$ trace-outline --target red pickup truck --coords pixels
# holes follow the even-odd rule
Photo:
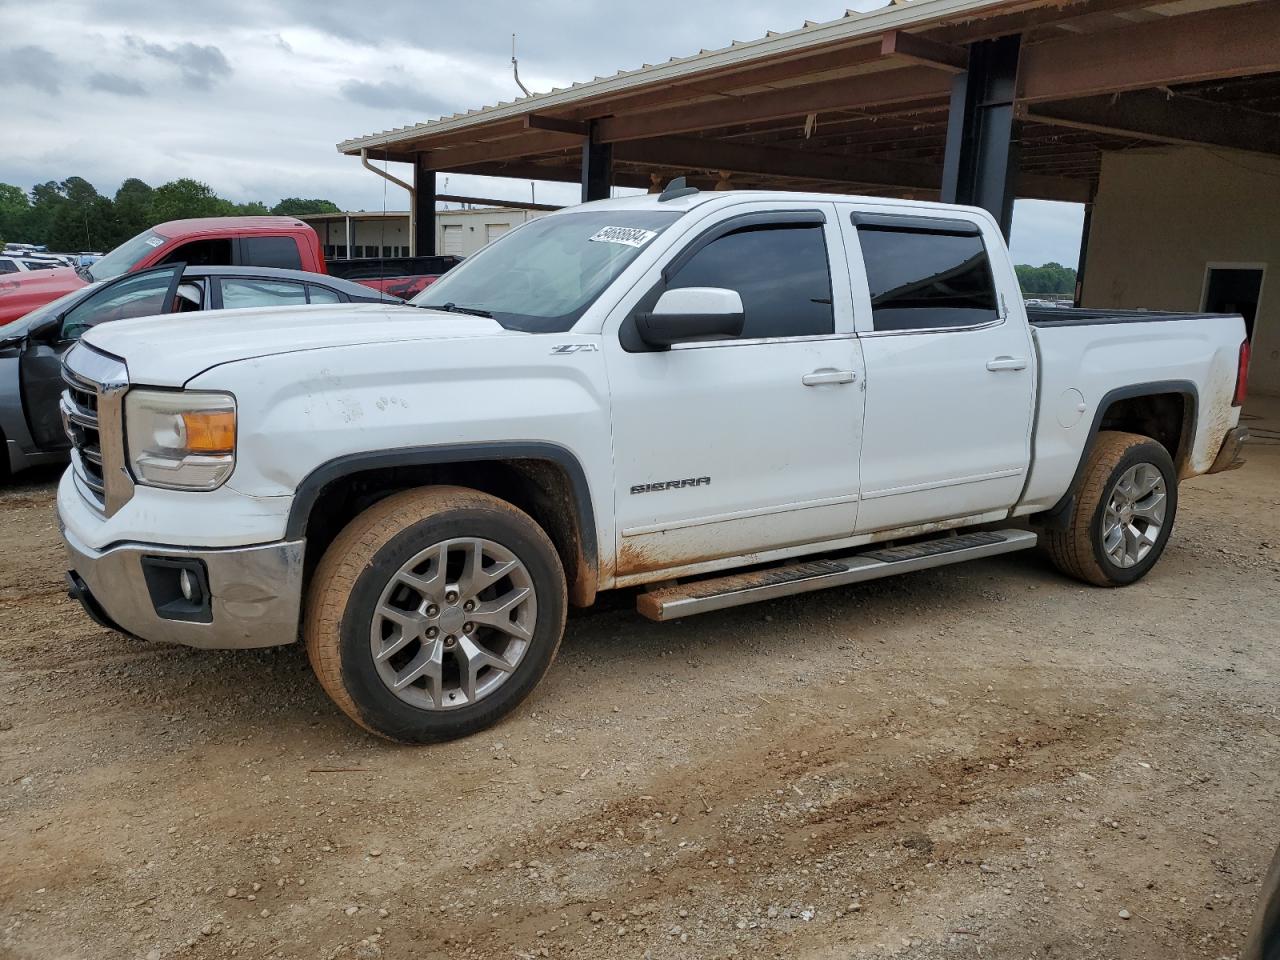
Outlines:
[[[285,268],[338,276],[404,298],[411,297],[458,262],[458,257],[430,257],[336,261],[327,265],[316,233],[309,225],[291,217],[222,217],[170,221],[147,230],[125,242],[89,267],[63,268],[0,276],[0,326],[81,286],[166,263],[181,262],[194,266],[253,266]]]

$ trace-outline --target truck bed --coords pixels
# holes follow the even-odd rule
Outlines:
[[[1137,310],[1077,308],[1027,307],[1028,320],[1035,326],[1062,326],[1134,323],[1203,319],[1227,315],[1223,314]]]

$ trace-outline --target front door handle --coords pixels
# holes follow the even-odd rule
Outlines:
[[[1026,369],[1028,361],[1024,358],[1017,358],[1010,356],[1000,356],[986,362],[986,370],[994,372],[1008,370],[1013,371]]]
[[[856,378],[856,372],[845,370],[818,370],[802,376],[802,383],[806,386],[815,386],[827,384],[842,384],[854,382]]]

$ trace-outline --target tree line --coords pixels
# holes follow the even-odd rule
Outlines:
[[[1014,266],[1023,294],[1028,295],[1066,295],[1074,293],[1077,271],[1056,262],[1050,262],[1038,267],[1023,264]]]
[[[126,179],[112,197],[103,195],[85,179],[73,176],[61,181],[50,181],[33,186],[29,192],[8,183],[0,183],[0,242],[19,242],[45,245],[51,250],[62,252],[95,251],[104,252],[148,228],[165,221],[199,217],[245,215],[291,215],[338,212],[340,207],[325,199],[285,198],[269,208],[262,202],[237,203],[217,196],[209,185],[186,177],[154,187],[137,178]]]

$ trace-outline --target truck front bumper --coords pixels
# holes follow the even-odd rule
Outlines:
[[[144,639],[207,649],[257,648],[291,643],[298,638],[303,572],[304,541],[284,541],[251,547],[186,549],[152,544],[124,544],[97,550],[84,544],[64,525],[62,531],[69,558],[68,584],[70,594],[82,603],[90,617],[104,626]],[[191,597],[184,595],[181,581],[185,573]]]

